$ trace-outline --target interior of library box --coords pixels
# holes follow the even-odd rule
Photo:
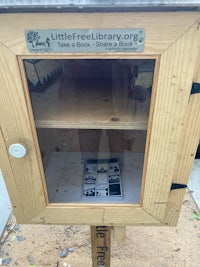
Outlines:
[[[56,266],[79,267],[92,266],[91,239],[91,228],[106,227],[113,231],[111,254],[112,267],[123,267],[152,266],[167,267],[172,266],[199,267],[200,226],[198,217],[193,216],[198,209],[191,196],[191,192],[187,191],[182,205],[183,189],[174,191],[168,196],[172,182],[186,183],[185,172],[189,169],[188,158],[183,158],[180,165],[174,162],[181,146],[188,151],[193,146],[192,142],[183,142],[182,137],[196,137],[195,132],[183,126],[183,118],[180,122],[178,135],[174,129],[174,124],[178,118],[185,116],[187,124],[194,115],[190,126],[196,123],[195,118],[199,118],[194,110],[200,98],[191,96],[189,105],[187,96],[194,74],[195,58],[199,50],[197,33],[199,16],[188,12],[175,14],[174,10],[169,16],[161,13],[150,19],[153,13],[142,15],[138,13],[131,17],[126,13],[117,13],[110,17],[110,13],[105,15],[93,13],[88,16],[80,12],[81,21],[75,17],[73,13],[65,17],[65,13],[54,16],[53,12],[48,19],[42,14],[14,14],[12,18],[1,16],[1,33],[2,69],[8,72],[0,75],[8,94],[3,89],[1,97],[13,113],[14,107],[22,101],[22,109],[16,109],[16,115],[1,118],[5,124],[2,133],[3,146],[6,180],[10,187],[10,195],[17,203],[12,203],[14,209],[20,204],[20,211],[15,209],[17,215],[29,214],[26,210],[30,203],[30,214],[36,215],[35,221],[44,225],[18,225],[12,214],[0,243],[0,265],[15,266]],[[85,54],[78,56],[66,53],[60,56],[40,53],[31,55],[27,49],[24,37],[24,29],[39,29],[60,28],[63,22],[74,29],[106,27],[127,28],[137,24],[139,16],[146,33],[144,52],[138,56],[124,53],[118,57],[111,53],[89,56]],[[139,226],[126,226],[126,238],[122,241],[120,233],[124,236],[125,225],[120,220],[120,225],[115,226],[117,215],[128,217],[126,210],[134,208],[133,222],[129,225],[135,225],[138,210],[144,212],[147,216],[160,221],[164,210],[163,205],[167,208],[167,215],[174,213],[177,219],[181,205],[182,209],[177,227],[160,226],[154,227],[141,216]],[[21,140],[29,135],[32,147],[28,147],[29,156],[18,167],[14,158],[8,159],[6,138],[11,139],[19,134]],[[98,217],[97,212],[87,212],[105,206],[100,215],[109,226],[86,226],[84,215],[90,214]],[[161,163],[166,166],[162,172],[151,172],[151,180],[147,179],[148,167],[153,160],[152,156],[163,157],[166,151],[166,158]],[[167,117],[174,122],[167,124],[166,128],[158,127],[158,131],[151,131],[156,126],[152,122],[156,114],[156,123],[160,125],[166,122],[167,115],[159,120],[158,114],[160,105],[164,106],[162,116],[167,110],[168,99],[173,111]],[[59,225],[60,220],[70,215],[70,210],[76,210],[76,223],[82,215],[85,225]],[[162,153],[149,149],[157,145],[155,137],[170,145],[158,147]],[[185,83],[179,99],[181,81],[174,81],[178,76]],[[9,123],[19,118],[23,126],[14,122],[11,128]],[[113,228],[109,222],[115,212]],[[164,93],[158,104],[156,103],[163,89]],[[25,169],[32,171],[22,178]],[[44,212],[40,212],[44,204],[48,204]],[[15,91],[17,100],[15,106],[13,98]],[[179,136],[181,140],[180,145],[175,145]],[[160,181],[166,173],[166,182]],[[170,166],[171,162],[176,168],[175,172]],[[84,207],[84,211],[79,215],[80,207]],[[72,222],[74,218],[71,212],[71,218],[66,220]],[[13,169],[7,168],[11,161]],[[183,115],[177,116],[180,111],[184,111]],[[182,128],[187,134],[180,134]],[[47,220],[58,215],[55,220]],[[196,79],[200,73],[196,71]],[[168,79],[173,83],[164,82]],[[175,138],[169,138],[171,133]],[[159,198],[153,198],[157,193]],[[23,167],[20,174],[19,167]],[[194,37],[193,46],[191,41]]]
[[[140,203],[142,180],[142,175],[150,106],[156,62],[155,58],[141,59],[93,59],[36,59],[24,58],[23,63],[23,69],[26,79],[26,85],[30,102],[32,107],[46,180],[49,202],[60,203],[94,202],[125,203]]]

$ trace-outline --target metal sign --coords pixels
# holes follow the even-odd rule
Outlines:
[[[25,37],[28,51],[31,53],[71,53],[76,52],[85,53],[92,53],[101,52],[105,53],[114,52],[141,52],[144,50],[145,34],[144,29],[82,29],[60,30],[40,30],[30,29],[25,31]]]

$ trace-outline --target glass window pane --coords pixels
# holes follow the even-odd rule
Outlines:
[[[50,59],[25,59],[24,64],[37,132],[40,149],[46,180],[49,202],[56,203],[78,203],[83,202],[94,203],[98,202],[111,203],[140,203],[141,188],[148,120],[153,79],[155,60],[151,59]]]

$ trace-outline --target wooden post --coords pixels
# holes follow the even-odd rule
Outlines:
[[[93,267],[110,267],[110,261],[111,241],[111,227],[105,226],[91,226],[91,239],[92,253],[92,257]]]

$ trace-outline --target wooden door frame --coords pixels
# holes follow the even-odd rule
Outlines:
[[[195,122],[193,118],[199,120],[196,107],[199,103],[199,96],[190,94],[193,81],[194,81],[198,64],[200,32],[200,13],[170,13],[125,13],[51,14],[0,14],[0,21],[1,26],[0,35],[0,105],[3,111],[0,115],[2,134],[0,138],[3,154],[0,158],[0,164],[8,189],[16,216],[19,223],[46,223],[104,225],[161,225],[165,224],[172,225],[177,222],[184,193],[184,189],[170,191],[172,182],[186,183],[199,138],[199,125],[192,131],[188,127],[194,127]],[[145,50],[141,53],[131,53],[128,55],[138,57],[151,56],[159,59],[159,67],[155,76],[154,86],[155,92],[155,98],[151,104],[152,119],[149,123],[150,138],[147,145],[148,150],[145,157],[146,162],[142,190],[142,201],[139,205],[129,204],[48,204],[46,190],[44,183],[43,184],[41,161],[38,151],[38,146],[30,112],[29,104],[19,66],[19,58],[29,56],[43,57],[44,54],[31,54],[27,51],[24,33],[26,29],[49,29],[114,28],[145,28]],[[9,146],[13,143],[23,143],[29,152],[23,159],[14,159],[7,152]],[[63,53],[65,54],[48,54],[48,58],[57,57],[72,57],[83,58],[93,57],[100,58],[109,55],[104,53],[94,54]],[[128,53],[108,53],[118,58],[127,57]],[[186,144],[186,137],[195,140]],[[186,175],[182,176],[185,170]]]

